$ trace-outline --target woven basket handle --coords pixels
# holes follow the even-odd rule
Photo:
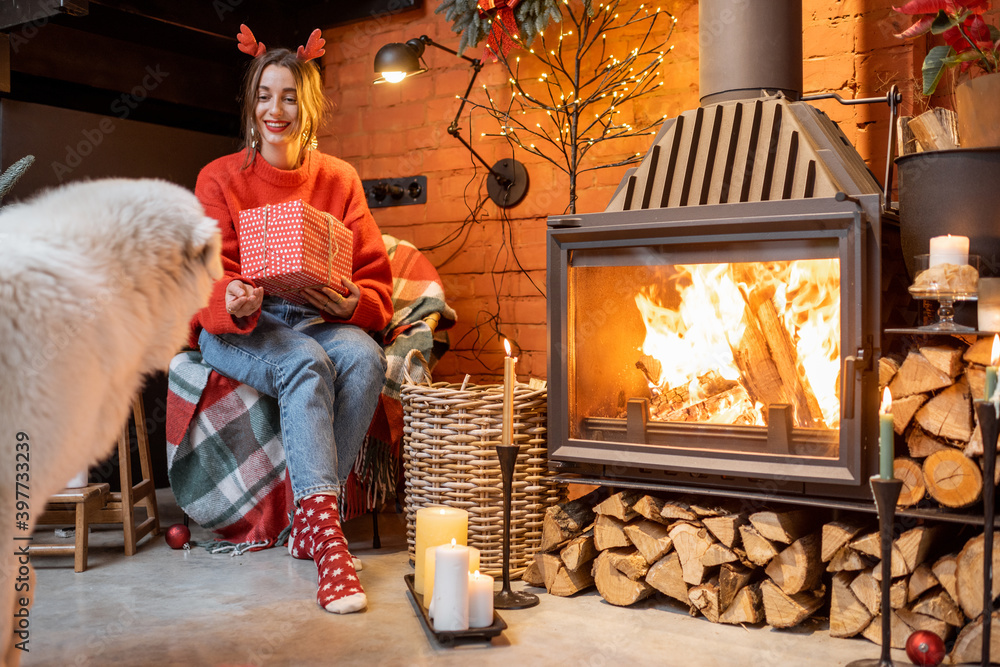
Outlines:
[[[429,387],[431,384],[431,373],[428,363],[419,349],[414,348],[409,351],[405,357],[402,371],[404,379],[408,384],[421,384],[413,380],[413,373],[411,373],[411,368],[415,369],[418,364],[422,375],[421,381]]]

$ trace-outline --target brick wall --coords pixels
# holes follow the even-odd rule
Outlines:
[[[425,34],[445,46],[456,47],[459,40],[442,14],[434,14],[438,0],[426,0],[422,9],[382,15],[326,31],[327,53],[324,61],[328,90],[335,108],[320,147],[354,164],[362,179],[427,175],[428,204],[374,210],[382,230],[424,247],[434,246],[461,227],[473,208],[485,197],[484,169],[476,165],[466,149],[446,131],[472,74],[467,62],[430,46],[424,55],[430,71],[396,85],[372,85],[374,54],[382,44],[404,41]],[[503,345],[496,331],[512,339],[520,349],[519,377],[546,375],[546,321],[545,290],[545,218],[563,212],[568,200],[568,179],[548,163],[518,151],[514,156],[528,167],[531,185],[524,202],[502,214],[489,199],[457,241],[426,253],[442,274],[450,304],[458,311],[459,323],[450,333],[453,348],[437,368],[435,379],[460,380],[468,372],[476,382],[496,382],[502,370]],[[892,0],[804,0],[804,93],[832,91],[846,98],[885,95],[893,82],[904,92],[903,113],[919,112],[926,103],[913,92],[926,44],[900,41],[892,35],[909,22],[891,11]],[[698,105],[698,10],[693,0],[672,0],[662,6],[679,18],[671,42],[675,46],[661,70],[666,84],[623,114],[673,116]],[[841,126],[881,182],[888,135],[888,109],[886,105],[842,106],[831,100],[816,103]],[[497,123],[480,108],[462,114],[462,134],[490,164],[512,154],[506,140],[479,135],[497,131]],[[587,172],[578,181],[578,212],[602,211],[625,171],[625,167]],[[647,150],[650,142],[643,138],[601,145],[599,158],[608,164]],[[490,64],[481,73],[471,98],[485,103],[482,83],[496,96],[504,96],[505,72],[500,64]],[[626,0],[624,6],[639,5],[638,0]],[[481,56],[479,48],[466,55]]]

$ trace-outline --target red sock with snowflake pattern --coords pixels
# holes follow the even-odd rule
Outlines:
[[[356,573],[340,523],[336,495],[314,494],[303,499],[300,503],[304,513],[307,527],[312,532],[313,546],[313,557],[318,569],[318,585],[317,600],[320,606],[333,613],[349,613],[366,609],[367,599]]]
[[[287,544],[290,555],[298,559],[313,560],[314,546],[313,531],[307,524],[305,511],[299,505],[295,510],[290,534]],[[358,573],[363,570],[362,560],[352,555],[352,563]]]
[[[288,550],[291,556],[300,559],[313,560],[314,543],[312,531],[308,525],[305,512],[301,505],[295,508],[290,535],[288,541]]]

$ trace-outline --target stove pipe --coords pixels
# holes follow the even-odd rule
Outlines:
[[[792,101],[800,100],[802,92],[802,0],[699,0],[700,102],[702,106],[734,100],[754,99],[780,91]]]

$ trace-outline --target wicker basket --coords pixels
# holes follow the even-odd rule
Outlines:
[[[480,549],[480,571],[497,577],[502,571],[503,523],[503,498],[501,472],[495,449],[502,431],[502,385],[468,386],[447,383],[415,384],[407,372],[401,389],[404,414],[404,469],[408,548],[411,561],[415,556],[415,521],[417,509],[432,505],[442,505],[464,509],[469,512],[468,545]],[[512,494],[510,572],[512,577],[519,577],[540,547],[543,518],[546,508],[561,501],[566,493],[564,487],[553,480],[547,464],[546,431],[546,391],[519,384],[515,386],[513,439],[520,447],[516,462]],[[404,368],[412,367],[409,355]]]

